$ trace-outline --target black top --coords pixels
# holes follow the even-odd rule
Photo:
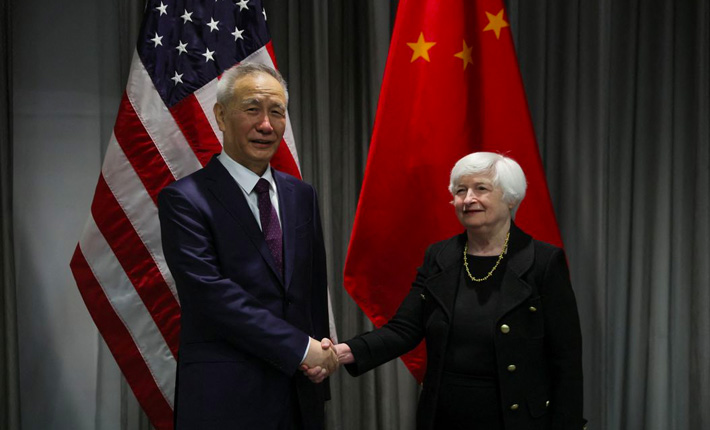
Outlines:
[[[496,320],[498,316],[498,304],[505,266],[505,256],[490,278],[481,282],[474,282],[467,274],[464,266],[461,270],[461,279],[456,297],[453,315],[452,329],[445,358],[444,371],[449,372],[486,378],[495,378],[497,371],[494,341],[494,332]],[[495,265],[499,256],[478,256],[468,255],[468,263],[471,274],[478,279],[485,277]]]

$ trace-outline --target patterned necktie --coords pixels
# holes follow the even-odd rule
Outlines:
[[[268,247],[279,270],[283,271],[282,250],[282,232],[275,208],[271,204],[269,192],[270,184],[266,179],[260,177],[254,189],[257,193],[259,214],[262,230]]]

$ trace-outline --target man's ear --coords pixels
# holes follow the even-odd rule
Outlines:
[[[213,108],[213,111],[218,124],[220,130],[223,132],[225,131],[225,123],[224,116],[226,112],[226,110],[221,103],[216,103]]]

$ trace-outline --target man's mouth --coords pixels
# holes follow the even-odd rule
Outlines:
[[[259,145],[272,145],[274,142],[270,140],[262,140],[254,139],[256,140],[251,140],[252,143]]]

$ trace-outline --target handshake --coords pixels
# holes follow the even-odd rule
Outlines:
[[[306,356],[300,368],[300,369],[313,383],[320,383],[327,377],[335,372],[340,365],[354,363],[354,358],[349,347],[346,343],[334,345],[328,338],[324,338],[319,342],[311,337]]]

